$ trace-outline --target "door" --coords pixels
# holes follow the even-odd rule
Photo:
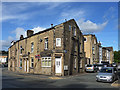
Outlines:
[[[55,60],[55,72],[57,73],[61,73],[62,72],[61,69],[61,57],[56,57]]]

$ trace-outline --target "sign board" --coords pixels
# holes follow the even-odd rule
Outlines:
[[[64,70],[68,70],[68,65],[65,65],[64,68]]]
[[[34,55],[36,56],[34,57],[39,59],[40,57],[40,55]]]

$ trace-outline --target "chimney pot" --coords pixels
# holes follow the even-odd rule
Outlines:
[[[22,34],[20,37],[20,40],[24,38]]]
[[[51,24],[51,27],[53,27],[53,24]]]
[[[31,36],[32,34],[33,36],[34,31],[32,30],[27,30],[27,37]]]

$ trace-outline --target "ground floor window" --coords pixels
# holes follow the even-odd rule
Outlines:
[[[82,60],[80,60],[80,68],[82,68]]]
[[[22,69],[22,59],[20,59],[20,66]]]
[[[35,67],[34,66],[34,58],[32,56],[31,61],[31,68]]]
[[[76,68],[76,58],[75,56],[74,63],[74,68]]]
[[[42,57],[41,60],[41,66],[44,67],[51,67],[51,57]]]

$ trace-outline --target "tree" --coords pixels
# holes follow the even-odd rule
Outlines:
[[[119,63],[120,63],[120,50],[118,51],[114,51],[114,62]]]

